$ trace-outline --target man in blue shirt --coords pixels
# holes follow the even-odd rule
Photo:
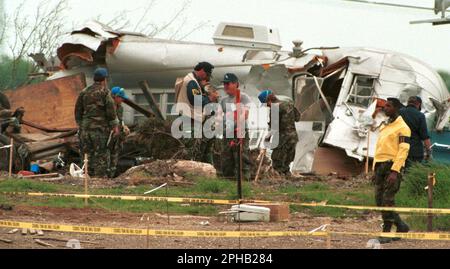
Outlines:
[[[400,114],[408,126],[411,130],[410,150],[406,164],[407,168],[416,163],[420,163],[431,158],[431,143],[426,121],[425,116],[421,111],[422,107],[422,99],[417,96],[413,96],[409,98],[407,107],[401,109]],[[425,145],[426,151],[424,151],[424,143]]]

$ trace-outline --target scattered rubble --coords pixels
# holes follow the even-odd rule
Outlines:
[[[194,175],[196,177],[213,178],[217,176],[217,171],[212,165],[198,162],[181,160],[158,160],[156,161],[150,162],[130,169],[118,178],[118,181],[124,182],[128,185],[155,184],[160,184],[168,182],[181,185],[192,184],[192,179]]]
[[[39,239],[34,239],[35,242],[40,245],[48,247],[54,247],[52,248],[56,247],[56,246],[45,242]]]
[[[0,210],[11,211],[13,210],[13,207],[11,205],[1,204],[0,205]]]
[[[0,238],[0,242],[1,242],[9,244],[13,243],[13,241],[8,239]]]

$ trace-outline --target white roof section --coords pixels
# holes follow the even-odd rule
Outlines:
[[[236,46],[253,48],[256,49],[267,49],[271,50],[278,51],[282,48],[282,46],[279,33],[277,29],[270,28],[266,26],[246,24],[234,23],[220,23],[217,28],[216,32],[213,37],[214,43],[217,45]]]

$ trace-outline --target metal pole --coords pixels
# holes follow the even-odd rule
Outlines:
[[[366,163],[366,168],[365,166],[366,171],[365,171],[366,173],[366,177],[369,173],[369,155],[370,139],[370,129],[368,130],[367,139],[367,146]]]
[[[242,112],[241,107],[241,94],[240,90],[237,91],[236,102],[236,106],[237,118],[236,116],[237,126],[236,135],[238,139],[239,143],[239,171],[237,188],[239,201],[243,199],[242,190],[243,168],[243,145],[244,139],[239,137],[241,133],[242,128],[241,123]],[[245,120],[245,116],[244,114],[244,118]],[[245,133],[244,131],[244,135],[245,137]]]
[[[170,225],[170,220],[169,209],[168,194],[168,181],[166,184],[166,209],[167,215],[168,225]]]
[[[85,207],[89,206],[88,205],[88,197],[87,199],[88,191],[88,176],[89,178],[88,169],[88,154],[85,154],[84,157],[84,165],[85,169],[84,174],[84,192],[86,196],[85,201]]]
[[[324,103],[331,115],[333,118],[333,110],[332,110],[330,105],[323,92],[318,81],[317,77],[313,76],[313,78],[315,82],[315,84],[324,102]]]
[[[243,169],[243,139],[238,139],[240,140],[239,145],[240,145],[239,158],[239,172],[238,189],[238,195],[240,200],[242,200],[243,199],[242,190]]]
[[[14,147],[14,140],[12,137],[10,140],[10,145],[11,145],[10,149],[9,160],[9,178],[13,177],[12,176],[12,165],[13,161]]]
[[[433,208],[433,191],[435,179],[435,173],[430,173],[428,177],[428,208]],[[428,232],[432,232],[433,230],[433,214],[429,213],[431,214],[428,214]]]

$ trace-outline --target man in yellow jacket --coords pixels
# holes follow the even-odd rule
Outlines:
[[[384,111],[389,118],[388,122],[383,125],[378,138],[374,160],[375,176],[374,180],[375,186],[375,197],[377,206],[384,207],[395,207],[395,194],[399,191],[402,179],[402,172],[409,152],[410,146],[409,142],[411,135],[411,130],[399,114],[399,111],[402,106],[401,102],[395,98],[388,98]],[[405,233],[409,232],[409,228],[407,224],[403,222],[398,214],[392,211],[383,211],[382,215],[383,221],[383,233],[390,233],[394,223],[397,228],[397,232],[401,233]],[[379,239],[381,244],[390,243],[393,239],[383,237]]]

